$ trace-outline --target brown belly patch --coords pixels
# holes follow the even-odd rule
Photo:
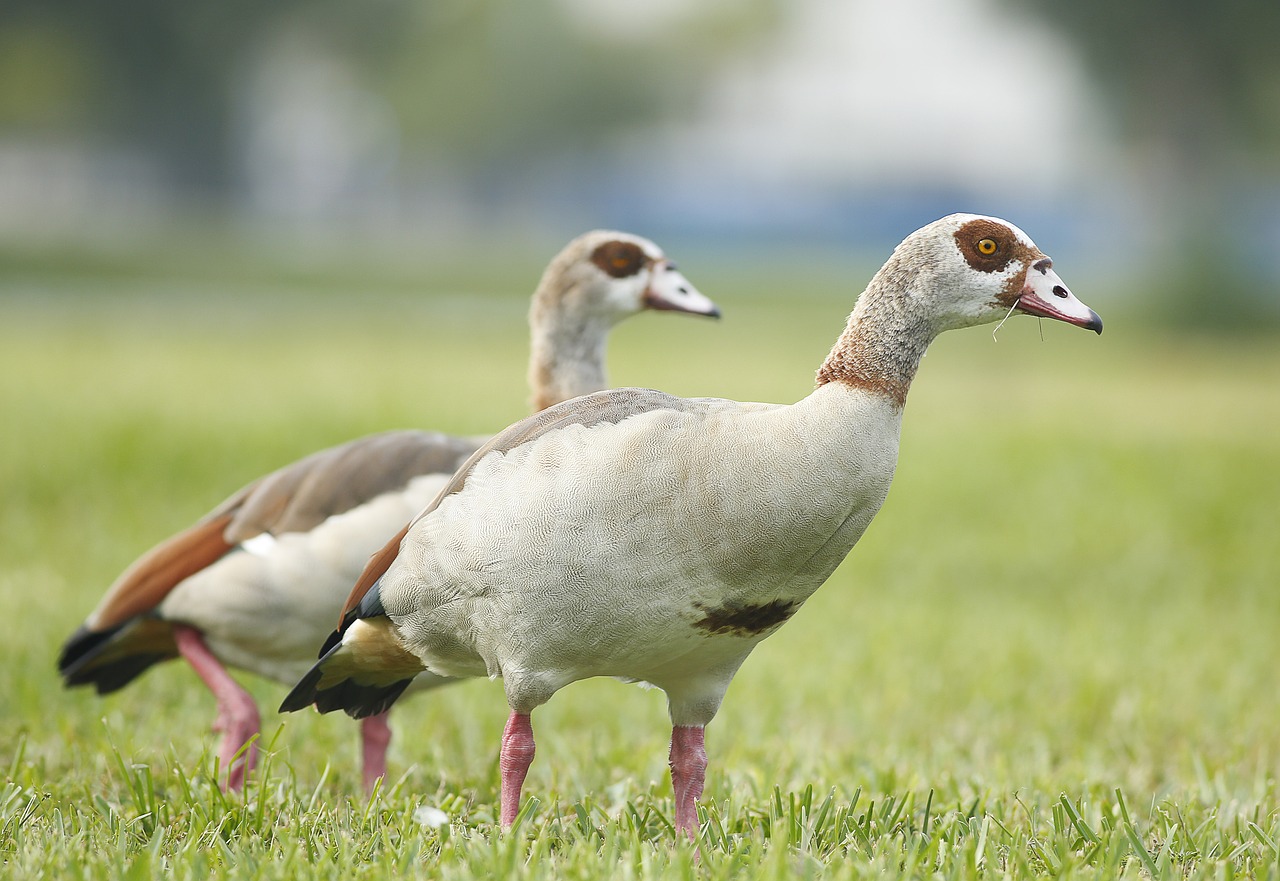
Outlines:
[[[715,607],[695,603],[695,607],[703,616],[694,622],[695,626],[711,634],[730,634],[742,636],[755,636],[775,628],[790,618],[799,606],[799,602],[774,600],[767,603],[747,604],[732,601]]]

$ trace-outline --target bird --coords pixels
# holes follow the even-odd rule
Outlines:
[[[665,691],[672,729],[669,757],[677,830],[694,839],[707,762],[704,735],[734,675],[754,647],[788,621],[852,549],[884,501],[894,472],[906,395],[928,345],[942,331],[990,322],[1020,311],[1102,332],[1102,320],[1071,293],[1030,238],[1007,220],[954,213],[908,235],[867,285],[805,399],[789,405],[678,397],[651,389],[621,388],[566,401],[514,424],[476,451],[424,509],[369,561],[320,660],[285,699],[280,710],[343,710],[357,718],[386,711],[420,670],[447,677],[501,677],[510,712],[499,749],[501,824],[512,825],[535,748],[530,714],[567,684],[599,675],[648,684]]]
[[[366,436],[313,454],[249,483],[197,522],[143,554],[116,579],[92,613],[63,645],[57,664],[67,687],[93,685],[101,695],[119,690],[156,663],[181,655],[218,699],[216,729],[224,734],[218,755],[225,788],[238,790],[255,761],[260,718],[254,699],[227,671],[234,667],[291,685],[315,662],[317,648],[332,629],[350,589],[374,551],[433,496],[443,482],[484,440],[416,430],[397,430]],[[608,333],[619,320],[649,309],[719,317],[717,305],[691,285],[657,245],[645,238],[618,231],[596,230],[575,238],[550,261],[533,296],[529,312],[531,350],[528,376],[535,410],[606,387],[605,352]],[[363,781],[367,791],[383,776],[390,730],[383,715],[362,722]],[[417,687],[426,688],[448,681],[426,673]]]

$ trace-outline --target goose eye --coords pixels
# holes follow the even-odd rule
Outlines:
[[[592,262],[608,275],[614,278],[623,278],[633,275],[641,270],[646,262],[646,256],[639,246],[629,242],[614,241],[605,243],[596,249],[591,256]]]
[[[995,254],[998,249],[997,243],[992,238],[984,238],[977,243],[977,249],[979,253],[985,256],[989,256]]]

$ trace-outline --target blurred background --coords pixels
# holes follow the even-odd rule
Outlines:
[[[1125,283],[1125,296],[1154,298],[1155,318],[1237,331],[1280,322],[1280,9],[1275,0],[1080,2],[1041,0],[656,0],[468,0],[179,4],[150,0],[10,0],[0,8],[0,267],[17,273],[71,266],[144,272],[158,254],[215,254],[214,277],[239,264],[323,265],[358,255],[381,266],[421,266],[439,257],[492,249],[547,254],[581,229],[602,225],[645,233],[677,252],[751,253],[758,265],[781,253],[875,265],[906,232],[955,209],[1011,217],[1058,259]]]
[[[387,0],[219,0],[4,0],[0,17],[0,620],[10,622],[0,654],[0,741],[26,752],[0,761],[25,786],[49,792],[31,859],[59,840],[111,861],[131,816],[124,766],[191,770],[210,764],[212,701],[183,664],[166,664],[114,698],[63,689],[53,666],[57,650],[126,565],[252,479],[320,448],[393,427],[485,435],[526,414],[527,299],[546,263],[572,236],[597,225],[652,237],[725,312],[722,321],[649,314],[616,328],[608,356],[613,383],[756,401],[793,401],[804,395],[859,292],[903,235],[951,211],[994,212],[1024,227],[1108,328],[1102,337],[1046,320],[946,334],[931,347],[906,411],[899,470],[884,510],[829,586],[744,666],[717,721],[710,792],[759,805],[774,786],[898,797],[966,807],[997,792],[1005,820],[1084,791],[1095,805],[1123,786],[1136,806],[1170,793],[1241,829],[1275,824],[1280,733],[1275,723],[1276,649],[1280,563],[1280,3],[1275,0]],[[566,690],[546,710],[531,787],[565,803],[618,784],[627,799],[666,778],[662,698],[601,681]],[[496,776],[492,745],[506,715],[500,688],[480,682],[405,707],[390,761],[411,792],[441,790],[489,805]],[[357,792],[355,740],[346,718],[273,714],[283,690],[245,676],[304,791],[331,759],[343,792]]]

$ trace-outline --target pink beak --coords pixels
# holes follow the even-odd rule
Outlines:
[[[1028,314],[1054,319],[1102,333],[1103,323],[1099,315],[1075,297],[1052,269],[1052,261],[1046,257],[1033,264],[1027,272],[1026,280],[1016,303],[1016,308]]]

